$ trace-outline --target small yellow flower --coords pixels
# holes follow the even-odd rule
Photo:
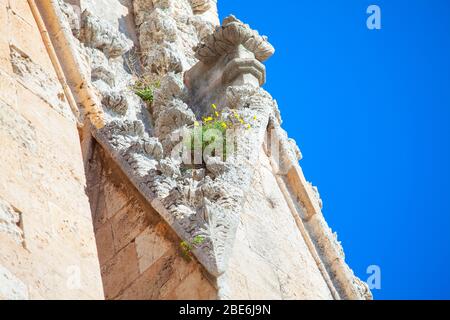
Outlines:
[[[219,117],[219,114],[216,110],[215,115],[217,117]]]
[[[239,119],[239,120],[241,124],[245,124],[244,120],[243,119]]]
[[[249,124],[247,124],[246,127],[247,130],[251,129],[251,125]]]
[[[199,125],[200,125],[198,121],[195,121],[194,124],[195,127],[199,127]]]
[[[227,124],[224,122],[221,123],[222,128],[227,129],[228,125],[227,127]]]
[[[212,109],[216,110],[217,108],[218,107],[214,104],[211,105]]]
[[[256,122],[257,118],[257,117],[256,114],[253,118]]]
[[[205,124],[206,123],[214,120],[213,119],[212,117],[207,117],[205,118],[204,119]]]

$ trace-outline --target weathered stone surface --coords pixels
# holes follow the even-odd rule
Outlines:
[[[192,262],[188,262],[172,249],[160,258],[127,288],[119,298],[123,300],[136,299],[150,300],[159,299],[190,299],[198,291],[203,291],[203,297],[214,294],[214,287],[209,283],[207,279],[201,276],[201,271]],[[194,277],[190,281],[190,292],[183,291],[183,283],[189,277]]]
[[[110,57],[113,58],[121,56],[132,48],[132,41],[127,38],[107,23],[102,21],[88,10],[83,10],[81,17],[81,23],[80,40],[88,46],[98,49],[106,54]]]
[[[12,67],[14,72],[18,77],[19,81],[36,95],[48,103],[56,111],[71,121],[75,121],[75,119],[72,111],[68,105],[64,92],[61,85],[55,77],[50,74],[39,65],[33,62],[27,54],[14,46],[11,46],[10,51]]]
[[[210,35],[205,39],[195,48],[196,56],[198,59],[206,63],[212,63],[219,58],[224,55],[231,53],[237,46],[242,45],[249,51],[255,55],[256,59],[262,62],[266,60],[274,54],[274,49],[264,36],[260,36],[257,31],[251,30],[249,26],[232,16],[230,16],[224,20],[222,26],[217,28],[214,33]]]
[[[186,277],[167,298],[173,299],[202,300],[213,300],[217,299],[217,290],[212,286],[208,286],[204,283],[208,281],[205,277],[201,272],[193,272]]]
[[[136,246],[138,257],[140,273],[144,273],[145,271],[168,251],[170,247],[158,233],[158,225],[155,229],[151,228],[147,228],[140,234],[136,238]]]
[[[28,300],[28,290],[26,285],[22,281],[17,278],[8,270],[0,265],[0,300]]]
[[[10,25],[8,12],[8,8],[7,4],[8,0],[0,0],[0,30],[2,30],[3,36],[0,37],[0,71],[2,70],[7,73],[12,73],[12,67],[10,61],[9,55],[10,37]],[[6,91],[0,90],[1,93]]]
[[[102,225],[95,231],[96,243],[98,248],[99,248],[98,252],[98,256],[100,264],[102,265],[108,262],[112,258],[114,257],[115,253],[115,248],[112,228],[110,223],[106,221],[106,223]]]
[[[95,48],[86,51],[93,61],[102,61],[101,74],[94,83],[103,96],[104,106],[115,112],[104,129],[94,133],[95,137],[119,164],[135,186],[172,227],[182,239],[190,242],[199,235],[204,241],[192,250],[199,260],[213,275],[218,276],[226,271],[227,261],[232,251],[244,196],[250,189],[255,170],[254,164],[264,143],[267,127],[280,147],[277,165],[274,169],[276,174],[285,175],[301,156],[297,146],[280,127],[280,119],[278,107],[268,93],[258,87],[265,82],[265,67],[260,63],[271,56],[274,50],[266,39],[232,16],[225,19],[222,26],[212,30],[207,21],[181,18],[190,15],[189,5],[196,15],[211,9],[211,1],[154,2],[150,5],[141,1],[133,1],[142,53],[142,63],[145,71],[158,76],[161,85],[154,93],[151,122],[154,126],[147,126],[145,118],[141,118],[143,105],[136,104],[132,101],[126,102],[114,78],[127,79],[126,73],[100,54],[95,49],[105,52],[109,48],[90,44],[86,38],[80,37],[82,44]],[[194,174],[194,170],[182,174],[183,162],[173,157],[178,143],[174,137],[193,125],[197,117],[207,115],[208,106],[215,101],[219,102],[221,114],[231,119],[234,111],[245,119],[257,118],[250,133],[244,132],[234,133],[240,148],[224,162],[215,157],[205,157],[203,175]],[[119,213],[111,220],[116,249],[128,243],[142,231],[138,226],[122,222],[136,214],[134,207],[132,214]],[[198,40],[200,36],[204,40],[193,50],[200,62],[184,75],[185,87],[180,80],[182,71],[193,65],[192,51],[186,50],[183,44]],[[152,248],[150,257],[141,252],[141,272],[145,271],[164,250],[158,253]],[[97,17],[95,23],[85,25],[85,32],[89,34],[111,29]],[[272,288],[281,286],[285,292],[283,297],[288,297],[289,290],[284,283],[289,283],[288,272],[280,272],[278,284],[273,283]],[[145,239],[151,248],[152,238],[144,233],[140,239]],[[186,38],[187,33],[193,34],[193,29],[199,32],[196,37]],[[213,31],[209,36],[199,34],[205,30]],[[92,74],[98,74],[99,68],[95,67]],[[146,246],[139,240],[139,248]],[[302,250],[316,250],[311,247]],[[319,296],[332,297],[325,294]]]
[[[103,277],[106,296],[118,299],[156,299],[169,298],[175,287],[177,287],[190,272],[201,272],[202,267],[194,260],[188,261],[183,258],[179,247],[181,240],[177,238],[171,229],[130,184],[114,162],[108,159],[103,150],[97,145],[94,149],[91,161],[92,167],[89,173],[91,189],[89,193],[91,197],[92,208],[94,216],[101,215],[94,221],[101,268],[109,268],[114,260],[115,269],[120,269],[125,273],[131,273],[135,272],[137,262],[139,276],[135,279],[129,277],[122,281],[121,289],[117,289],[117,283],[114,277]],[[129,220],[133,217],[141,217],[144,212],[146,219],[141,220],[131,231],[135,238],[130,237],[128,232],[122,233],[122,245],[127,241],[134,244],[137,260],[117,258],[122,252],[115,248],[111,224],[115,221],[116,228],[120,229],[120,219],[126,219],[127,226],[130,226]],[[160,273],[160,263],[163,256],[174,262],[168,273]],[[207,279],[203,279],[197,286],[206,290],[212,286]],[[179,294],[178,299],[190,297]],[[123,215],[125,213],[130,214],[129,218]],[[135,232],[144,228],[142,232]],[[162,276],[166,274],[166,279]],[[120,291],[119,296],[116,291]]]
[[[32,298],[101,297],[98,259],[101,267],[104,295],[108,299],[349,299],[370,298],[370,292],[346,265],[342,248],[321,214],[322,203],[318,190],[306,181],[298,165],[302,153],[281,127],[280,110],[271,96],[259,86],[265,83],[266,72],[263,62],[275,52],[268,39],[231,15],[219,27],[216,0],[111,0],[107,6],[104,0],[55,1],[38,5],[46,26],[50,26],[52,43],[46,41],[46,30],[39,30],[27,2],[0,0],[0,25],[8,36],[0,38],[0,139],[6,146],[0,165],[0,237],[5,246],[0,255],[0,281],[7,283],[0,295],[12,298]],[[180,137],[197,126],[201,118],[210,116],[212,103],[227,123],[227,143],[234,146],[223,160],[216,154],[201,156],[199,163],[191,164],[180,156]],[[84,156],[80,154],[76,123],[63,88],[64,75],[70,76],[69,86],[87,119],[94,114],[99,116],[80,131]],[[144,79],[153,98],[144,102],[134,92],[135,85]],[[190,260],[183,257],[179,246],[182,241],[191,245]],[[86,201],[84,164],[88,170],[87,189],[91,205]],[[95,233],[98,253],[95,248],[92,229]]]
[[[252,192],[248,194],[244,206],[228,271],[225,285],[229,285],[227,298],[264,299],[332,299],[333,297],[308,248],[292,216],[283,195],[273,174],[271,165],[262,148],[256,165],[258,174],[254,176],[252,183]]]
[[[27,1],[13,1],[9,0],[9,7],[12,12],[13,13],[21,18],[25,21],[30,25],[35,25],[35,21]]]
[[[22,18],[22,16],[11,13],[9,15],[10,45],[14,46],[27,55],[35,64],[39,66],[53,77],[55,77],[55,71],[49,58],[38,28],[35,21],[27,21]],[[30,7],[26,4],[22,4],[21,7],[24,11],[26,10],[31,16]]]
[[[88,199],[84,191],[85,178],[77,128],[74,119],[33,15],[27,1],[2,1],[0,3],[0,63],[0,140],[3,148],[0,157],[0,230],[0,299],[103,299],[103,292]]]
[[[17,104],[17,84],[15,80],[10,75],[5,72],[1,70],[0,71],[0,100],[9,105],[15,107]],[[11,62],[9,58],[8,62],[11,66]],[[9,56],[9,52],[8,50],[8,54]]]
[[[114,298],[131,283],[138,277],[139,273],[138,261],[134,242],[130,244],[117,253],[118,254],[102,266],[102,275],[106,299],[110,299]]]
[[[23,235],[23,231],[21,227],[21,212],[15,208],[11,207],[11,205],[4,201],[0,197],[0,232],[10,235],[17,243],[21,244],[24,242]]]
[[[132,203],[128,206],[127,206],[116,214],[114,216],[111,220],[115,246],[117,250],[120,250],[123,246],[127,244],[144,230],[146,226],[146,213],[142,210],[137,210],[135,204]]]
[[[203,13],[211,8],[211,0],[190,0],[190,2],[192,9],[195,14]]]

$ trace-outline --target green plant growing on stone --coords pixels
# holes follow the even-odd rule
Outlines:
[[[134,79],[134,84],[130,88],[133,92],[149,105],[153,102],[154,96],[154,89],[159,88],[160,86],[160,81],[155,79],[155,78],[147,75],[143,75],[141,71],[141,63],[139,57],[140,53],[135,50],[131,50],[125,58],[125,62],[126,66],[132,75]]]
[[[139,78],[134,85],[132,89],[137,96],[138,96],[144,101],[149,104],[153,103],[154,95],[154,90],[160,87],[160,85],[159,81],[151,81],[145,78]]]
[[[183,257],[187,259],[187,260],[191,260],[192,258],[192,250],[200,246],[204,243],[205,239],[203,236],[196,236],[190,242],[186,241],[181,241],[180,246],[182,251]]]
[[[188,260],[192,259],[191,258],[192,250],[192,246],[187,241],[183,241],[180,243],[180,247],[184,258],[186,258]]]
[[[205,240],[206,239],[202,236],[197,236],[195,237],[194,237],[193,241],[193,245],[196,246],[200,246]]]
[[[201,150],[202,154],[209,145],[214,144],[218,147],[221,146],[214,152],[213,156],[221,156],[226,160],[226,127],[223,126],[221,121],[214,121],[209,122],[205,122],[201,125],[195,125],[191,133],[188,149],[192,151],[197,150]],[[211,135],[214,129],[215,134]]]
[[[140,98],[146,102],[151,103],[153,102],[153,89],[150,87],[146,87],[144,88],[136,88],[135,90],[135,94],[139,96]]]
[[[233,129],[239,126],[243,127],[246,129],[251,129],[251,125],[244,121],[244,120],[234,109],[232,112],[234,121],[225,118],[219,110],[218,112],[216,104],[211,104],[211,115],[202,118],[202,121],[195,121],[194,125],[187,140],[187,147],[191,152],[198,150],[204,153],[207,147],[214,143],[216,147],[221,147],[214,150],[213,156],[219,156],[225,161],[227,157],[227,129]],[[215,132],[217,134],[211,134],[211,132]]]

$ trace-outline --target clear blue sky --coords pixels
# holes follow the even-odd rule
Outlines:
[[[301,164],[308,179],[318,186],[324,201],[324,214],[331,227],[337,232],[345,250],[348,263],[363,280],[367,279],[366,268],[370,265],[380,265],[382,273],[382,288],[373,292],[376,299],[450,299],[450,30],[450,0],[395,0],[375,1],[353,0],[330,1],[320,0],[218,0],[221,18],[231,13],[269,37],[278,52],[266,63],[268,83],[264,86],[279,102],[285,128],[298,143],[304,155]],[[382,14],[382,30],[371,31],[366,28],[366,9],[371,4],[379,4]]]

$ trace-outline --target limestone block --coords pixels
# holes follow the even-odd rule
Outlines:
[[[7,269],[0,265],[0,300],[28,300],[28,291],[27,287],[21,280],[16,277]]]
[[[88,200],[85,193],[85,177],[76,123],[59,112],[65,108],[70,110],[55,74],[39,31],[29,10],[27,1],[10,1],[9,26],[3,28],[6,11],[2,0],[0,8],[2,32],[0,50],[2,66],[0,72],[0,139],[4,148],[0,158],[0,196],[8,206],[2,206],[1,213],[2,228],[5,221],[9,231],[23,228],[26,249],[21,245],[14,244],[10,236],[0,231],[1,243],[0,264],[6,267],[29,288],[27,295],[31,298],[61,299],[66,298],[102,298],[101,280]],[[71,270],[80,270],[80,287],[69,287]],[[21,291],[21,284],[8,276],[16,290]],[[0,291],[11,288],[1,279]],[[11,66],[11,70],[5,70],[5,58]],[[17,232],[9,233],[19,239]],[[15,58],[13,70],[10,60]],[[62,106],[59,111],[56,105]]]
[[[57,78],[52,76],[53,72],[50,73],[41,66],[32,61],[27,54],[14,46],[11,46],[11,61],[14,72],[18,77],[19,81],[28,89],[48,103],[54,110],[71,121],[75,121],[74,115],[67,101],[62,87]]]
[[[127,194],[123,185],[118,185],[112,182],[108,182],[104,184],[104,194],[107,213],[107,218],[111,218],[117,213],[130,203],[130,199],[129,194]]]
[[[136,247],[139,264],[140,273],[144,273],[147,269],[167,252],[170,248],[170,246],[166,240],[159,234],[157,225],[156,228],[149,227],[144,230],[136,239]]]
[[[171,298],[175,299],[192,300],[213,300],[217,298],[217,291],[212,285],[208,285],[208,281],[204,275],[201,272],[197,271],[188,275],[177,287],[174,291],[173,295]]]
[[[17,93],[16,82],[11,75],[0,69],[0,100],[9,105],[13,107],[17,106]],[[11,60],[8,60],[8,64],[9,62]]]
[[[238,270],[238,268],[229,268],[223,278],[219,279],[219,284],[223,287],[220,290],[220,299],[224,300],[227,299],[246,300],[250,300],[250,294],[249,287],[247,283],[247,275],[245,275]],[[238,231],[237,237],[239,234],[239,229]],[[241,288],[238,291],[237,288]]]
[[[90,187],[87,192],[89,195],[92,213],[92,217],[94,226],[94,230],[96,231],[104,225],[108,220],[108,212],[106,208],[105,194],[103,189],[100,184],[103,181],[97,181],[96,187]],[[97,173],[100,175],[101,171]],[[89,182],[87,186],[90,186]]]
[[[0,188],[1,197],[21,211],[28,253],[15,250],[19,256],[9,258],[12,262],[19,261],[24,265],[8,266],[26,283],[33,287],[32,297],[60,298],[86,297],[99,298],[102,294],[99,268],[88,201],[84,191],[84,171],[76,126],[53,110],[50,105],[18,83],[19,103],[13,108],[0,102],[0,138],[5,147],[0,164],[1,179]],[[81,273],[81,289],[67,291],[68,269],[72,266],[80,267]],[[7,254],[6,249],[2,247],[2,255]],[[37,284],[44,279],[46,284]]]
[[[30,121],[16,111],[13,107],[6,105],[0,101],[0,136],[2,137],[2,141],[5,147],[3,154],[3,163],[11,162],[11,164],[18,161],[12,156],[14,151],[20,154],[35,154],[37,145],[36,129]],[[12,168],[17,168],[17,163],[11,167]],[[5,178],[9,176],[5,170]],[[11,158],[6,156],[11,154]]]
[[[78,0],[80,4],[81,11],[88,10],[110,25],[116,30],[127,31],[128,23],[125,24],[124,22],[128,22],[127,20],[132,17],[132,5],[131,3],[135,0],[94,0],[96,1],[88,0]],[[150,3],[153,1],[145,1]],[[127,33],[127,37],[129,32],[124,32]]]
[[[10,32],[9,15],[9,11],[7,7],[8,0],[0,0],[0,28],[2,35],[0,38],[0,69],[12,75],[12,67],[10,62],[9,43],[10,36],[11,30]]]
[[[47,195],[53,197],[52,201],[59,202],[59,207],[64,207],[69,211],[77,212],[90,219],[90,212],[88,203],[80,200],[87,198],[84,192],[85,175],[83,165],[79,162],[82,158],[81,151],[78,141],[78,134],[75,123],[69,121],[54,110],[44,101],[20,84],[19,88],[17,114],[21,114],[31,125],[36,133],[35,142],[36,140],[35,153],[29,164],[22,169],[23,173],[30,184],[35,183],[41,187]],[[78,196],[78,203],[72,200]]]
[[[101,265],[105,264],[113,257],[115,253],[113,236],[111,224],[110,225],[109,221],[96,230],[95,235],[98,251],[98,257]]]
[[[9,0],[9,4],[10,8],[13,13],[14,14],[18,16],[27,22],[31,25],[35,25],[35,20],[33,16],[32,12],[26,0]]]
[[[179,252],[173,249],[167,251],[165,255],[160,258],[154,263],[129,286],[118,299],[124,300],[135,299],[149,300],[160,299],[164,299],[170,295],[174,290],[187,276],[193,272],[198,272],[196,269],[196,265],[193,261],[189,262],[180,256]],[[203,284],[207,286],[208,282]]]
[[[145,229],[147,224],[146,215],[145,211],[136,203],[138,202],[133,202],[125,207],[111,219],[112,228],[113,232],[114,240],[116,250],[120,250],[134,239]]]
[[[17,15],[13,14],[9,16],[10,20],[10,26],[11,36],[10,41],[12,45],[19,49],[29,57],[35,64],[40,66],[44,70],[46,70],[49,75],[56,78],[55,71],[48,55],[38,28],[36,23],[30,24]]]
[[[326,282],[300,232],[292,215],[277,181],[273,175],[271,165],[265,153],[261,150],[259,160],[257,164],[257,173],[252,183],[252,187],[247,195],[236,238],[233,254],[230,259],[230,264],[224,281],[229,284],[229,296],[245,297],[245,295],[252,299],[329,299],[333,298]],[[245,282],[241,279],[245,277]]]
[[[101,267],[103,282],[105,293],[105,298],[110,299],[114,298],[124,289],[137,278],[139,274],[139,269],[135,245],[134,241],[120,251],[114,257]]]

